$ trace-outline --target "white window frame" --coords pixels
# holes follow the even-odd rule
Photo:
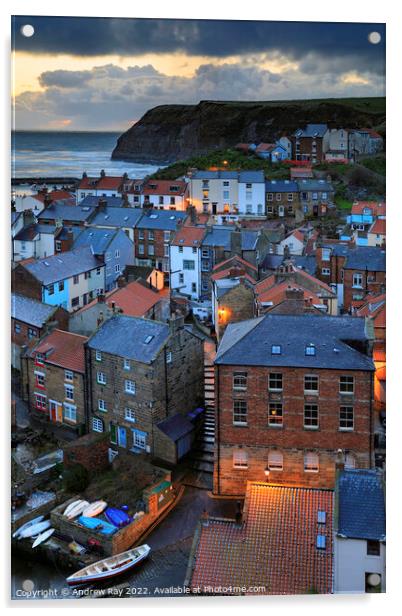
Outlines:
[[[319,455],[315,452],[306,452],[304,455],[304,472],[311,473],[318,473],[319,471]]]
[[[246,451],[242,450],[238,450],[233,452],[232,461],[233,468],[237,469],[244,470],[248,469],[248,454]]]
[[[66,369],[65,372],[65,381],[70,382],[68,383],[73,383],[74,381],[74,372],[70,370]]]
[[[70,401],[74,401],[74,386],[70,384],[66,384],[64,385],[65,395],[65,399]],[[70,393],[72,394],[72,397],[67,394]]]
[[[248,425],[247,421],[248,417],[248,409],[247,400],[241,399],[236,399],[236,397],[233,401],[233,425],[243,426],[247,426]],[[235,410],[235,407],[236,403],[240,403],[240,402],[244,404],[245,406],[245,412],[240,413],[240,411],[239,410]],[[235,419],[236,414],[237,416],[244,415],[245,415],[245,420],[243,420]]]
[[[107,382],[106,375],[104,372],[98,371],[97,374],[97,383],[102,385],[106,385]]]
[[[98,399],[98,410],[102,412],[107,412],[107,407],[104,399]]]
[[[343,395],[350,395],[350,396],[354,395],[355,384],[355,380],[353,376],[347,375],[341,375],[339,378],[339,393]],[[346,391],[342,389],[341,384],[342,386],[341,379],[352,379],[352,390],[350,391]]]
[[[124,389],[125,393],[127,393],[131,395],[135,395],[136,393],[136,383],[133,381],[129,379],[126,379],[124,383]]]
[[[76,423],[77,421],[77,409],[76,405],[64,402],[63,405],[63,418],[71,423]]]
[[[172,353],[171,351],[167,351],[166,356],[166,363],[172,363]]]
[[[102,361],[102,355],[101,351],[97,350],[96,349],[95,356],[96,361]]]
[[[96,417],[93,417],[92,420],[92,430],[93,432],[102,433],[104,432],[104,422],[100,419]]]
[[[278,472],[282,472],[283,470],[283,455],[281,451],[275,450],[273,450],[268,452],[268,467],[269,471]]]
[[[130,407],[125,407],[124,411],[125,415],[124,416],[126,421],[128,421],[134,423],[136,422],[136,414],[135,409],[134,409]]]
[[[124,357],[123,364],[124,370],[128,370],[127,371],[131,370],[131,364],[129,359],[125,358]]]

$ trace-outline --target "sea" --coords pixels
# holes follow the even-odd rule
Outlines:
[[[88,175],[98,175],[102,169],[109,175],[121,175],[126,172],[130,178],[142,178],[156,171],[158,167],[153,165],[141,164],[136,162],[111,160],[111,154],[121,133],[113,132],[67,132],[45,131],[12,131],[12,141],[11,178],[36,178],[64,177],[79,178],[85,170]]]

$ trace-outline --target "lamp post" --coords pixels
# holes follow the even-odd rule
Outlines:
[[[268,466],[269,465],[267,465],[264,470],[264,475],[265,473],[266,478],[268,478],[270,474],[270,470]]]

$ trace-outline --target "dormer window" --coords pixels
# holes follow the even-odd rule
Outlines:
[[[316,354],[316,349],[315,345],[311,344],[310,344],[305,347],[305,355],[308,356],[315,356]]]
[[[271,354],[274,355],[281,355],[281,345],[272,345],[271,348]]]

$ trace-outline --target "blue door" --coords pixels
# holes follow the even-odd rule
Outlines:
[[[125,447],[127,446],[127,442],[126,429],[123,427],[118,426],[118,443],[120,447]]]

